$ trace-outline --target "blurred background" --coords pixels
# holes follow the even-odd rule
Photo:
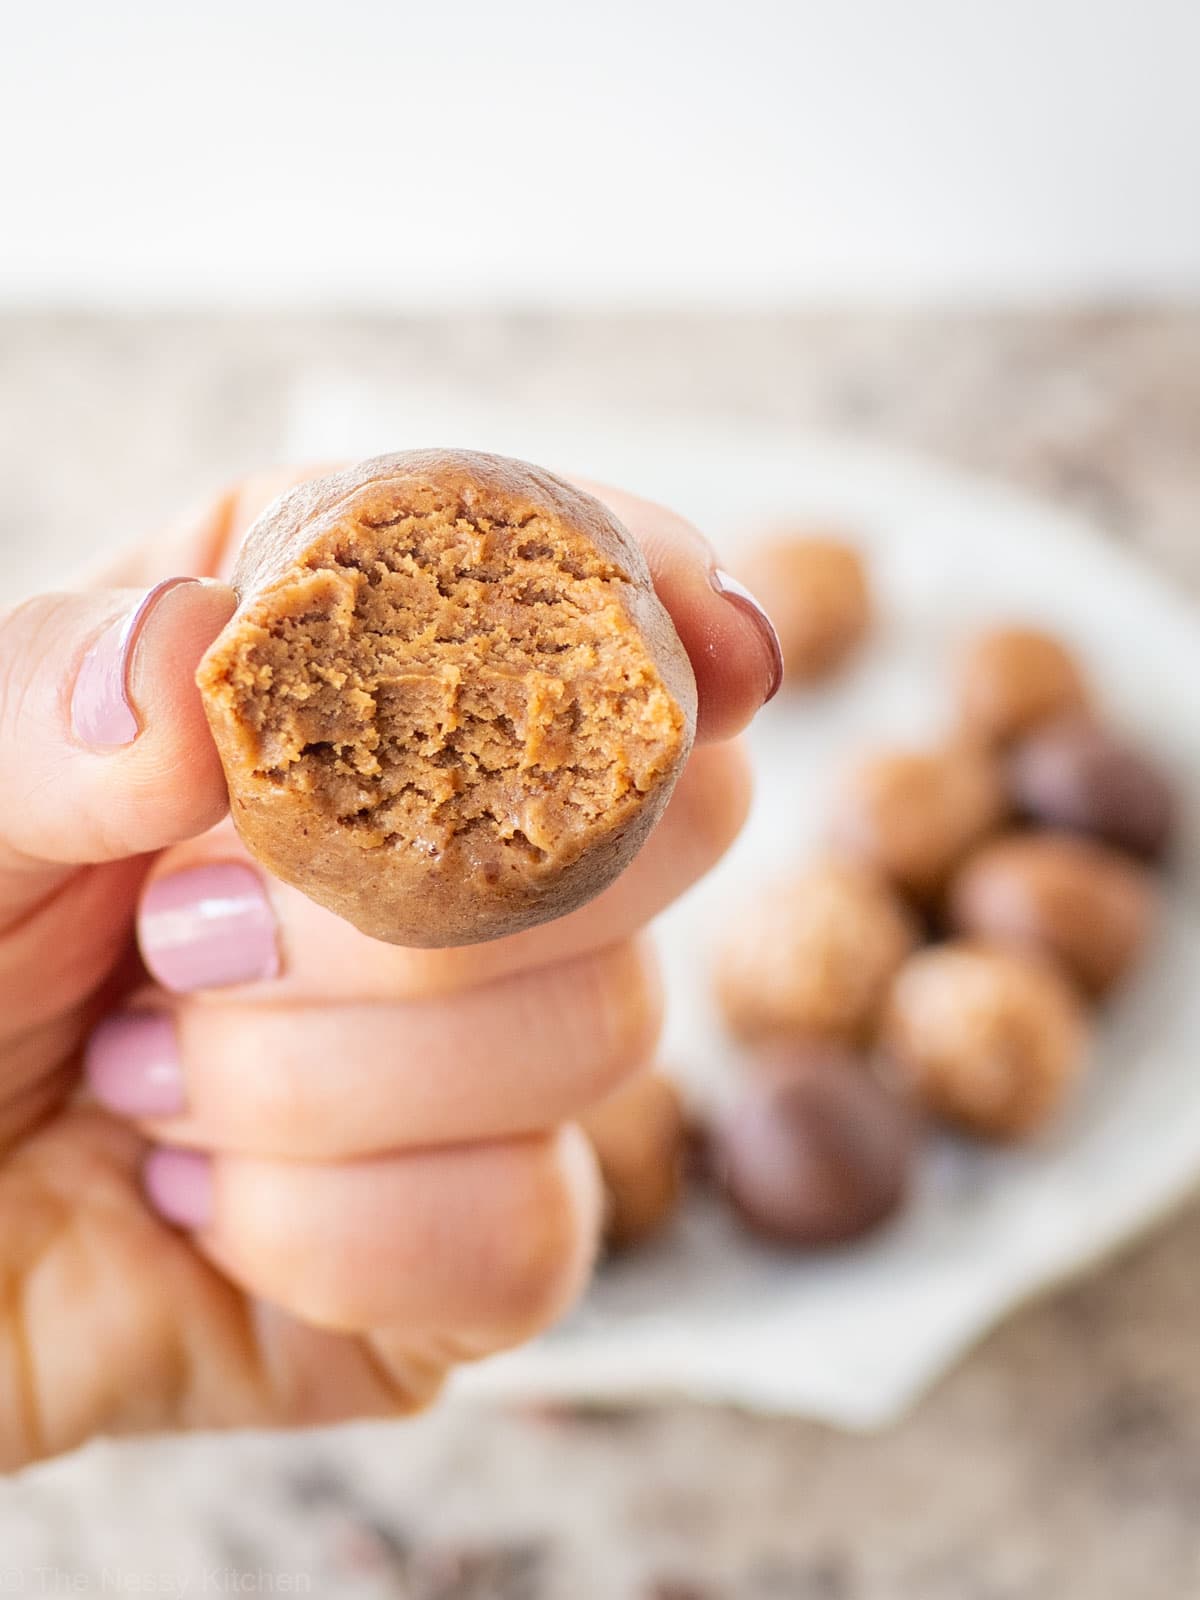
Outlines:
[[[445,3],[210,0],[203,6],[49,0],[0,9],[0,599],[17,595],[117,540],[142,536],[239,473],[279,460],[448,440],[453,426],[541,437],[550,418],[604,430],[698,425],[915,448],[1081,511],[1192,595],[1200,590],[1200,9],[1189,0],[800,0]],[[888,1434],[859,1439],[806,1423],[681,1403],[626,1412],[445,1410],[411,1425],[298,1437],[97,1447],[0,1488],[6,1593],[58,1593],[70,1574],[99,1594],[106,1560],[165,1594],[181,1573],[300,1577],[314,1594],[522,1600],[1001,1600],[1200,1594],[1200,1362],[1200,1215],[1195,1209],[1100,1273],[1013,1319]]]
[[[9,144],[1,292],[7,299],[142,310],[203,304],[425,311],[450,308],[777,309],[800,300],[947,303],[1189,294],[1200,271],[1200,223],[1194,199],[1200,115],[1194,88],[1200,21],[1188,0],[1013,0],[1006,3],[754,0],[738,5],[614,0],[600,11],[539,0],[438,5],[215,0],[201,8],[62,0],[46,7],[9,7],[0,79]]]

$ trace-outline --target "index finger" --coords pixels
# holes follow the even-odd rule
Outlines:
[[[657,593],[670,614],[695,673],[698,695],[698,739],[725,740],[740,732],[782,685],[783,657],[777,633],[764,607],[746,588],[721,568],[710,544],[696,528],[669,509],[608,486],[573,477],[572,482],[605,503],[634,536],[646,555]]]

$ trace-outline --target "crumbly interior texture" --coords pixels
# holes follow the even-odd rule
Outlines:
[[[664,684],[628,607],[629,575],[552,511],[524,509],[515,521],[492,520],[453,497],[428,493],[405,503],[336,517],[284,574],[258,593],[209,667],[203,687],[240,732],[243,755],[255,783],[290,793],[362,852],[400,850],[435,860],[452,848],[472,861],[486,882],[570,864],[596,833],[612,831],[678,760],[684,714]]]

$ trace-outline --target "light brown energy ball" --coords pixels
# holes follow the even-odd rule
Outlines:
[[[233,578],[240,606],[202,661],[196,678],[229,785],[232,818],[246,846],[268,869],[375,938],[413,946],[463,945],[499,937],[562,915],[599,893],[629,864],[664,808],[693,741],[697,696],[691,667],[635,540],[600,502],[541,469],[499,456],[435,449],[385,456],[296,489],[271,505],[249,531]]]
[[[990,843],[964,864],[951,886],[947,900],[948,921],[958,931],[1013,945],[1055,960],[1087,992],[1100,998],[1118,985],[1135,966],[1145,946],[1156,914],[1158,897],[1155,882],[1147,870],[1108,846],[1069,833],[1045,831],[1007,835]]]
[[[959,860],[1003,822],[1007,807],[1000,771],[989,754],[966,744],[930,751],[888,750],[862,761],[849,775],[836,800],[830,835],[834,846],[870,865],[902,892],[924,904],[936,897]]]
[[[893,973],[918,942],[918,930],[910,914],[873,872],[854,863],[829,860],[766,888],[732,918],[714,970],[716,994],[729,1030],[747,1042],[766,1045],[804,1039],[857,1043],[869,1037]]]
[[[787,682],[796,684],[820,681],[835,673],[860,644],[871,626],[872,606],[868,575],[862,555],[841,537],[799,534],[776,536],[757,545],[743,565],[744,581],[767,605],[780,638]]]
[[[964,653],[960,667],[958,689],[961,720],[965,733],[994,745],[1004,745],[1052,719],[1087,712],[1091,697],[1083,670],[1067,646],[1052,635],[1031,627],[1008,626],[992,629],[975,637]]]
[[[586,1112],[580,1123],[596,1154],[608,1200],[605,1241],[615,1249],[645,1241],[663,1227],[676,1212],[681,1195],[687,1143],[685,1116],[680,1094],[670,1079],[658,1071],[642,1072]]]
[[[903,966],[893,983],[881,1028],[880,1043],[890,1068],[930,1114],[984,1137],[1006,1139],[1031,1134],[1052,1118],[1079,1077],[1084,1064],[1087,1030],[1083,1009],[1070,983],[1053,967],[1021,953],[980,942],[956,942],[921,951]]]

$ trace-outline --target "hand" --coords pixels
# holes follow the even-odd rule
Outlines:
[[[660,993],[640,928],[714,863],[740,827],[749,798],[746,771],[731,738],[778,682],[769,626],[744,597],[713,585],[711,553],[695,531],[663,509],[599,490],[640,540],[698,675],[701,739],[659,828],[625,875],[597,900],[558,923],[470,949],[421,951],[374,943],[253,865],[226,819],[226,788],[192,680],[197,661],[235,608],[223,581],[158,583],[176,573],[223,573],[252,516],[295,477],[246,483],[175,538],[145,547],[88,592],[37,597],[0,619],[0,1337],[0,1465],[10,1467],[69,1448],[97,1432],[318,1422],[411,1410],[428,1402],[452,1367],[527,1338],[561,1313],[588,1278],[601,1206],[590,1151],[568,1120],[650,1058],[660,1021]]]

